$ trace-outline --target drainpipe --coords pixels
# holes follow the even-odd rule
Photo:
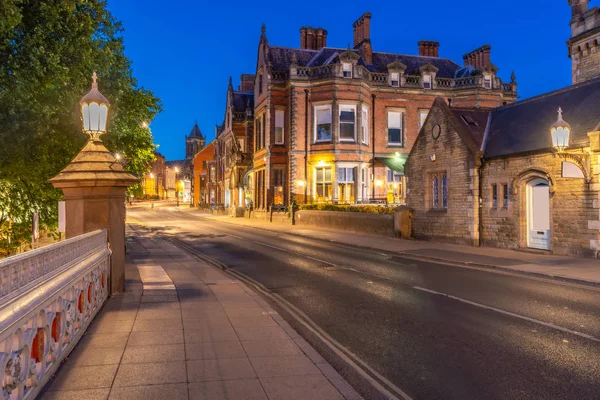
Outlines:
[[[372,119],[372,144],[371,142],[372,148],[372,183],[371,181],[372,187],[372,199],[376,198],[375,197],[375,107],[376,95],[372,93],[372,113],[371,111]]]
[[[479,231],[478,240],[478,246],[483,248],[483,196],[482,198],[483,192],[483,170],[485,161],[485,157],[480,157],[480,164],[478,168],[478,195],[479,201],[478,208],[479,206],[478,219],[478,233]]]
[[[304,191],[304,204],[308,203],[307,202],[308,188],[308,147],[309,141],[308,137],[309,133],[308,126],[308,106],[309,90],[305,88],[305,168]]]

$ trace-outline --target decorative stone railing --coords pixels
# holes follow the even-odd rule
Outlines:
[[[99,230],[39,249],[4,259],[0,263],[0,361],[2,388],[2,400],[19,400],[35,398],[66,356],[70,353],[108,296],[108,284],[110,277],[110,253],[106,230]]]
[[[409,87],[421,87],[421,76],[417,76],[405,75],[404,78],[404,85],[402,86]]]

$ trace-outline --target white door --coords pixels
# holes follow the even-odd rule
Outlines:
[[[528,186],[528,247],[533,248],[546,250],[550,250],[550,196],[548,182],[544,180],[538,179],[531,182]]]

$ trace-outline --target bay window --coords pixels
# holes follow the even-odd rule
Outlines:
[[[339,124],[339,133],[340,141],[355,141],[356,132],[355,128],[356,124],[356,106],[352,105],[340,105]]]
[[[339,195],[339,202],[350,204],[354,202],[354,191],[355,187],[354,185],[355,177],[354,173],[355,169],[354,167],[347,167],[341,166],[337,168],[337,180]]]
[[[331,167],[316,167],[315,170],[316,180],[315,178],[316,186],[317,201],[330,201],[332,194],[332,171]]]

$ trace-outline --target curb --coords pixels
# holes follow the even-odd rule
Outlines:
[[[400,252],[359,245],[353,245],[329,239],[320,239],[337,245],[341,247],[351,247],[379,253],[384,253],[414,260],[421,261],[427,261],[461,267],[465,267],[476,268],[486,270],[496,270],[511,273],[517,275],[521,275],[568,283],[596,288],[600,288],[600,281],[593,281],[556,275],[547,274],[536,272],[517,270],[497,265],[464,261],[451,260],[443,258],[430,256],[416,255],[405,252]],[[188,212],[187,214],[193,217],[200,219],[237,226],[240,226],[293,236],[313,239],[317,239],[313,236],[287,231],[281,231],[264,227],[249,226],[241,224],[194,215]]]

